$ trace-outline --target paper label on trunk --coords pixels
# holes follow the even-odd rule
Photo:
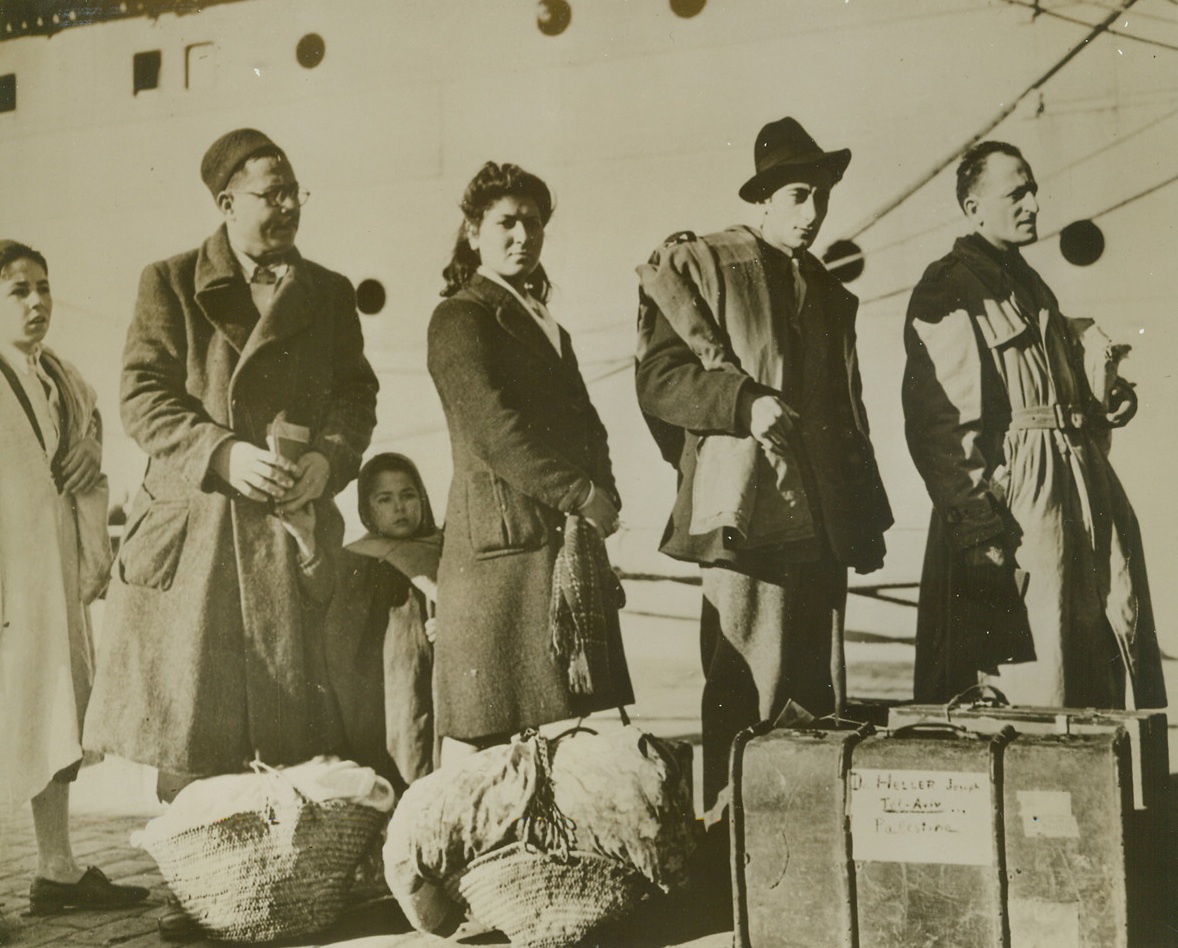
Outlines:
[[[993,863],[991,784],[988,772],[971,772],[859,769],[850,771],[850,806],[853,858],[864,861],[986,865]]]
[[[1017,798],[1025,836],[1030,837],[1069,838],[1080,838],[1080,830],[1072,810],[1072,795],[1066,791],[1018,791]]]

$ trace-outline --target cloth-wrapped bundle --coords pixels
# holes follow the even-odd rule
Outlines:
[[[371,808],[386,814],[393,810],[396,795],[388,781],[380,777],[370,768],[332,757],[320,756],[302,764],[273,769],[260,764],[254,772],[215,776],[195,781],[186,786],[162,815],[149,821],[143,830],[132,835],[132,844],[148,850],[157,842],[194,828],[202,827],[242,812],[260,812],[271,808],[295,805],[304,800],[316,802],[341,801]]]
[[[343,910],[356,867],[382,829],[395,802],[391,785],[369,768],[331,758],[320,758],[279,771],[255,762],[255,773],[225,775],[191,783],[180,792],[167,812],[131,838],[155,857],[163,877],[186,912],[208,933],[223,939],[255,943],[311,935],[331,925]]]
[[[558,741],[553,758],[552,775],[555,803],[572,828],[574,848],[616,858],[631,865],[665,894],[687,883],[687,862],[694,848],[696,830],[692,798],[690,745],[656,738],[631,725],[618,731],[600,735],[578,731]]]
[[[515,839],[516,826],[525,816],[536,792],[538,743],[533,740],[492,747],[417,780],[407,788],[390,823],[384,851],[385,879],[411,924],[418,930],[444,936],[452,933],[464,916],[462,906],[446,894],[441,884],[480,855]]]
[[[627,893],[669,892],[686,884],[686,866],[696,841],[691,792],[690,746],[658,739],[630,726],[601,736],[581,729],[549,742],[537,737],[487,749],[415,782],[405,794],[391,821],[384,855],[387,882],[411,922],[417,929],[443,935],[451,933],[466,913],[462,881],[471,864],[510,846],[565,865],[576,862],[580,853],[605,859],[583,859],[589,872],[594,864],[607,867],[619,880],[625,878]],[[496,860],[504,867],[519,859]]]

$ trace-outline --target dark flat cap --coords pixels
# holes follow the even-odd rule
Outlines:
[[[756,174],[741,187],[739,194],[742,199],[751,203],[757,203],[768,198],[779,188],[793,180],[798,171],[806,167],[825,166],[830,170],[836,183],[841,179],[851,159],[851,151],[847,148],[829,152],[822,150],[797,121],[790,116],[763,126],[756,142],[754,156]]]
[[[227,133],[216,140],[208,149],[202,158],[200,171],[202,180],[216,198],[225,188],[233,174],[249,159],[263,153],[273,153],[287,160],[284,152],[265,133],[249,128],[240,128]]]

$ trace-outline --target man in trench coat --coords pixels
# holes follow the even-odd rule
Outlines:
[[[944,702],[980,679],[992,682],[1015,704],[1085,707],[1164,707],[1166,700],[1138,520],[1107,457],[1110,428],[1126,424],[1137,408],[1132,388],[1116,375],[1118,351],[1091,321],[1062,316],[1055,295],[1022,257],[1020,248],[1037,240],[1037,185],[1029,165],[1013,145],[989,140],[965,153],[957,171],[957,198],[974,232],[957,240],[951,252],[928,267],[910,299],[904,334],[907,357],[903,396],[908,446],[933,503],[917,620],[915,697],[922,702]]]
[[[238,129],[217,140],[204,156],[200,171],[224,219],[221,227],[199,248],[146,268],[124,351],[120,407],[125,428],[149,456],[144,482],[131,505],[109,597],[108,613],[85,735],[86,746],[159,767],[162,792],[197,777],[241,770],[255,755],[270,764],[292,764],[329,749],[333,738],[324,709],[319,619],[332,582],[321,549],[342,541],[343,521],[331,498],[355,476],[375,423],[377,381],[365,357],[353,289],[347,279],[301,257],[294,245],[304,193],[283,150],[258,130]],[[295,462],[266,450],[268,428],[281,411],[286,422],[309,429],[309,446]],[[290,523],[312,518],[316,543],[297,542]]]
[[[660,549],[669,556],[701,564],[704,600],[701,621],[701,650],[705,675],[702,711],[705,807],[713,807],[728,781],[729,750],[735,734],[754,723],[777,718],[791,700],[816,716],[833,712],[843,671],[841,640],[849,566],[864,574],[883,565],[884,533],[893,521],[868,434],[855,342],[856,299],[808,252],[826,216],[829,194],[851,160],[849,149],[825,153],[792,117],[765,125],[755,145],[756,174],[739,190],[741,198],[762,208],[760,228],[738,227],[700,237],[685,232],[670,239],[639,272],[641,287],[637,399],[666,458],[677,466],[680,487]]]

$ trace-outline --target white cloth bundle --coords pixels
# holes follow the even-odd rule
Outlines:
[[[557,742],[552,764],[555,804],[573,828],[574,848],[616,858],[634,867],[665,893],[687,883],[687,863],[695,845],[695,822],[692,798],[690,746],[656,738],[631,725],[602,735],[577,731]]]
[[[258,764],[254,772],[216,776],[196,781],[184,788],[164,814],[149,821],[143,830],[132,834],[131,843],[145,849],[154,841],[166,839],[192,828],[204,826],[237,813],[262,811],[267,808],[298,804],[300,796],[318,803],[340,800],[369,807],[390,814],[395,802],[395,794],[390,783],[370,768],[333,757],[321,756],[301,764],[284,768],[272,768]]]

